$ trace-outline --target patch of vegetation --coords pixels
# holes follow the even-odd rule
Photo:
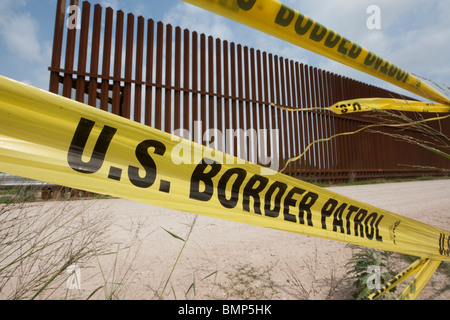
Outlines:
[[[349,268],[348,275],[355,279],[353,285],[354,289],[353,294],[353,299],[360,300],[367,298],[373,291],[368,284],[370,283],[373,273],[369,272],[369,267],[374,267],[379,268],[380,285],[383,285],[397,274],[392,268],[392,264],[391,257],[393,253],[383,251],[349,244],[348,246],[354,250],[352,258],[348,261],[347,266]],[[391,291],[395,291],[394,287]]]

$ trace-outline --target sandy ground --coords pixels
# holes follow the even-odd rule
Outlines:
[[[121,299],[156,299],[161,296],[165,299],[285,299],[293,300],[314,299],[352,299],[351,292],[353,280],[346,276],[346,264],[353,251],[343,243],[199,216],[119,199],[105,200],[71,201],[64,205],[70,208],[82,208],[90,215],[104,215],[109,224],[105,231],[108,239],[105,244],[108,251],[116,253],[79,265],[81,277],[81,289],[65,291],[66,298],[83,299],[106,282],[107,286],[97,291],[94,297],[102,300],[111,292],[111,288],[116,288],[114,297]],[[329,188],[330,190],[399,214],[433,225],[450,230],[450,180],[428,181],[340,187]],[[450,287],[445,276],[436,273],[419,299],[450,300]],[[184,243],[167,232],[186,238],[192,227],[192,231],[174,271],[170,274]],[[408,265],[400,263],[398,267],[398,272]]]

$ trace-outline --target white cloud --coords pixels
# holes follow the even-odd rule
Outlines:
[[[26,4],[26,0],[0,0],[0,12],[4,12],[8,10],[12,5],[20,6],[24,6]]]
[[[409,71],[448,85],[450,81],[450,60],[447,52],[450,52],[450,25],[447,20],[450,9],[450,1],[446,0],[357,0],[317,0],[313,1],[295,0],[280,0],[285,4],[303,13],[405,69]],[[334,72],[373,84],[380,84],[376,79],[290,44],[235,22],[180,1],[171,6],[157,5],[149,1],[135,0],[131,2],[135,14],[144,14],[149,19],[153,11],[165,12],[162,21],[195,31],[271,53]],[[40,17],[26,9],[28,0],[0,0],[0,40],[4,45],[4,52],[9,52],[25,63],[42,67],[30,68],[29,78],[42,74],[42,83],[46,83],[48,76],[46,69],[51,58],[51,34],[42,39],[38,22]],[[381,8],[382,30],[369,30],[366,26],[368,15],[366,11],[368,6],[374,4]],[[125,2],[118,0],[98,0],[105,7],[110,6],[116,9],[124,9]]]
[[[118,0],[102,0],[100,4],[105,8],[110,7],[115,10],[120,10],[121,8]]]
[[[45,46],[42,45],[38,38],[39,25],[29,12],[22,12],[26,4],[24,0],[19,1],[3,0],[0,3],[0,33],[5,43],[8,50],[18,58],[27,62],[43,62],[48,53]]]
[[[173,7],[170,11],[165,14],[164,19],[167,23],[194,31],[219,38],[223,40],[229,40],[235,38],[227,20],[217,15],[210,14],[199,8],[183,2],[181,2]]]
[[[408,71],[447,85],[450,83],[450,59],[448,53],[450,49],[450,25],[448,21],[448,14],[450,10],[450,1],[446,0],[375,0],[317,0],[313,1],[291,0],[281,0],[286,4],[363,46]],[[336,73],[393,89],[389,84],[384,85],[376,79],[322,57],[311,58],[314,64]],[[374,4],[378,5],[381,10],[381,30],[369,30],[366,26],[366,22],[369,16],[366,11],[367,7]],[[314,57],[308,53],[308,57]]]
[[[44,89],[48,88],[49,75],[47,68],[51,58],[52,45],[50,37],[42,37],[41,30],[38,18],[34,16],[34,13],[27,10],[29,2],[26,0],[0,0],[0,41],[4,47],[5,56],[9,64],[3,71],[19,81],[22,81]],[[13,72],[17,72],[16,76]]]
[[[4,39],[9,50],[18,56],[18,58],[28,61],[41,61],[41,47],[36,34],[37,25],[33,19],[28,13],[23,13],[25,14],[12,15],[0,17],[0,32]]]
[[[313,1],[295,0],[282,0],[283,3],[306,15],[388,60],[412,73],[421,75],[441,83],[450,83],[449,71],[450,67],[449,59],[446,53],[450,51],[450,26],[448,22],[448,14],[450,10],[450,0],[398,0],[394,1],[386,0],[317,0]],[[319,56],[293,45],[226,19],[219,17],[190,5],[181,4],[174,7],[166,16],[166,20],[185,27],[217,36],[288,58],[322,68],[329,71],[392,90],[401,92],[402,90],[383,81],[323,57]],[[381,30],[371,30],[367,28],[367,19],[371,16],[367,12],[367,8],[375,3],[381,10]]]

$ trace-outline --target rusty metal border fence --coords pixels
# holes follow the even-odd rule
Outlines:
[[[80,6],[78,0],[58,0],[55,25],[52,62],[50,68],[50,91],[170,133],[174,133],[250,161],[261,163],[260,158],[278,158],[278,168],[283,167],[287,159],[298,156],[311,142],[345,132],[351,132],[379,120],[359,115],[338,116],[326,111],[288,112],[272,107],[271,103],[294,109],[328,106],[343,100],[364,97],[384,97],[405,98],[398,94],[269,53],[158,22],[100,6],[84,1]],[[413,144],[400,141],[394,137],[400,129],[380,128],[381,133],[365,132],[316,144],[299,160],[290,164],[284,173],[307,180],[341,182],[354,180],[405,178],[447,175],[443,169],[450,169],[450,161]],[[80,25],[75,28],[68,28],[69,4],[80,8]],[[432,125],[448,136],[449,120]],[[420,139],[422,132],[409,129],[401,133]],[[412,119],[424,116],[413,114]]]

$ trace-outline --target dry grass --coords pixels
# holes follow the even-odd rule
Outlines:
[[[84,213],[89,210],[88,206],[77,211],[72,210],[65,202],[54,202],[50,203],[28,203],[6,204],[0,205],[0,299],[50,299],[61,294],[60,289],[65,287],[66,282],[71,275],[67,273],[68,266],[82,265],[97,255],[103,253],[104,232],[107,221],[104,216],[98,215],[93,217]]]

